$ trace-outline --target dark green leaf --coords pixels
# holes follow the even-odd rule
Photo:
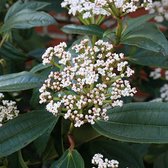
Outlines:
[[[52,123],[54,124],[50,124],[50,127],[48,127],[47,131],[41,136],[34,141],[34,144],[37,150],[38,155],[41,156],[45,149],[46,149],[50,136],[51,133],[55,126],[56,122]]]
[[[73,132],[74,137],[76,145],[80,145],[90,141],[100,136],[101,135],[97,133],[89,124],[85,124],[85,125],[79,128],[74,129]]]
[[[28,72],[24,71],[26,72],[15,73],[7,75],[0,76],[0,92],[7,92],[18,91],[31,89],[39,86],[43,83],[42,82],[41,78],[40,78],[36,75],[30,72]]]
[[[165,37],[156,26],[148,23],[148,24],[146,23],[145,25],[141,26],[135,30],[128,33],[126,35],[122,36],[121,40],[121,44],[124,44],[133,46],[137,46],[137,47],[152,51],[163,55],[164,56],[168,56],[168,42],[166,38]]]
[[[141,49],[134,47],[127,46],[126,48],[127,48],[124,53],[129,56],[128,59],[132,62],[139,65],[149,66],[156,67],[168,68],[168,57],[163,56],[161,53],[158,53],[147,50]]]
[[[166,152],[162,154],[154,161],[154,168],[168,168],[168,152]]]
[[[168,141],[168,124],[167,120],[168,116],[168,103],[163,103],[149,102],[147,103],[133,103],[127,104],[122,107],[114,108],[108,111],[109,119],[108,121],[100,120],[101,121],[96,121],[96,124],[92,126],[101,134],[110,138],[122,141],[134,142],[143,143],[167,143]]]
[[[5,6],[7,2],[7,0],[1,0],[0,3],[0,12],[4,12],[5,10]]]
[[[51,65],[47,64],[49,65],[43,65],[42,63],[40,64],[39,64],[33,67],[30,72],[35,73],[36,73],[49,67],[51,67]]]
[[[50,126],[57,122],[57,118],[51,114],[45,111],[34,111],[19,116],[19,117],[16,118],[3,125],[0,129],[0,157],[6,156],[24,147],[46,132]]]
[[[123,36],[124,36],[128,33],[132,31],[136,31],[138,27],[144,24],[149,20],[153,18],[154,16],[152,13],[151,15],[147,14],[149,15],[145,15],[135,18],[128,18],[130,19],[126,18],[125,22],[124,20],[124,25],[125,31],[124,29]]]
[[[15,60],[20,61],[24,61],[26,58],[24,54],[13,46],[13,45],[9,43],[7,43],[3,44],[3,45],[0,49],[0,53],[1,57],[3,57],[5,59],[11,59],[17,61]]]
[[[104,32],[99,26],[95,25],[78,25],[70,24],[72,25],[67,25],[62,28],[61,30],[66,33],[70,34],[74,34],[87,35],[95,35],[99,37],[102,37]]]
[[[51,168],[84,168],[84,163],[83,159],[80,154],[79,154],[77,150],[72,150],[68,149],[68,151],[67,149],[59,160],[52,164]]]
[[[50,138],[50,139],[47,144],[47,147],[43,153],[41,157],[44,162],[50,160],[52,157],[53,159],[53,155],[56,159],[57,157],[58,159],[59,155],[56,149],[55,139],[54,138]]]
[[[25,29],[34,27],[39,26],[46,26],[52,24],[56,23],[55,22],[54,18],[48,14],[44,12],[32,11],[34,10],[27,9],[23,9],[12,16],[7,20],[1,28],[0,31],[1,33],[11,31],[11,29],[15,28],[18,29]]]
[[[4,21],[6,22],[11,17],[21,10],[26,9],[38,10],[44,8],[44,7],[49,5],[49,3],[45,2],[29,1],[23,1],[19,0],[11,6],[8,11],[5,17]]]
[[[105,157],[103,158],[107,158],[110,160],[115,160],[119,161],[119,168],[127,168],[125,167],[134,168],[144,168],[143,161],[142,157],[134,150],[128,144],[120,142],[116,142],[111,140],[96,140],[86,144],[81,148],[81,152],[85,162],[86,167],[88,167],[89,168],[95,166],[90,164],[93,156],[98,153],[100,153]]]

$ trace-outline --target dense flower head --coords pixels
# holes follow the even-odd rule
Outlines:
[[[157,1],[153,2],[152,8],[150,8],[150,13],[155,13],[158,14],[154,17],[157,22],[164,22],[162,21],[167,20],[168,22],[168,0],[160,0],[162,1]]]
[[[106,16],[110,15],[110,13],[106,11],[103,7],[105,5],[104,2],[106,1],[100,0],[93,1],[87,0],[64,0],[61,5],[63,7],[67,7],[69,10],[69,14],[72,14],[74,16],[78,15],[82,15],[83,19],[91,18],[92,16],[97,15],[102,15]]]
[[[0,102],[1,100],[0,106],[0,126],[1,128],[2,124],[9,120],[10,120],[18,116],[19,112],[18,108],[17,110],[16,102],[14,101],[6,100],[2,100],[4,97],[4,96],[1,92],[0,94]]]
[[[97,168],[118,168],[119,164],[120,163],[116,160],[110,160],[106,158],[105,159],[103,155],[98,153],[99,154],[95,154],[92,159],[92,164],[97,165],[97,167]],[[92,168],[96,168],[96,167],[92,167]]]
[[[142,0],[144,1],[136,0],[106,0],[108,4],[109,3],[113,3],[114,4],[116,8],[121,9],[122,12],[127,14],[128,13],[134,12],[139,8],[143,7],[147,10],[151,8],[152,6],[152,0]]]
[[[141,1],[137,0],[93,0],[95,1],[87,0],[64,0],[61,5],[63,7],[64,7],[68,8],[69,12],[69,14],[71,14],[74,16],[78,16],[80,15],[84,19],[90,18],[96,15],[96,16],[98,15],[109,16],[111,13],[112,5],[114,11],[114,7],[118,9],[124,13],[128,13],[136,11],[137,9],[141,7],[145,7],[145,9],[149,9],[152,5],[152,0],[143,0],[142,4]]]
[[[132,88],[129,81],[126,78],[130,77],[134,72],[128,65],[128,63],[125,59],[123,53],[118,54],[112,52],[113,48],[113,45],[107,42],[100,40],[96,42],[93,47],[88,39],[83,39],[80,43],[73,46],[72,48],[76,54],[71,54],[70,52],[65,50],[67,44],[62,43],[54,47],[47,49],[47,50],[42,57],[43,59],[43,64],[51,64],[55,65],[57,61],[61,67],[59,71],[52,71],[49,75],[40,89],[40,103],[47,103],[46,109],[55,115],[59,115],[63,111],[64,118],[72,120],[74,123],[75,127],[79,127],[87,122],[93,124],[95,123],[95,120],[103,119],[108,120],[107,110],[107,106],[122,106],[123,102],[121,97],[129,96],[133,96],[136,91],[135,88]]]

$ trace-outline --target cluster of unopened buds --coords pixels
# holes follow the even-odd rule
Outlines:
[[[119,164],[120,163],[116,160],[108,160],[106,157],[104,160],[103,155],[98,153],[99,154],[95,154],[92,159],[92,164],[97,165],[97,167],[97,168],[118,168]],[[92,168],[96,168],[96,167],[92,167]]]
[[[115,13],[118,9],[124,13],[128,13],[136,11],[138,8],[143,7],[148,10],[148,9],[152,7],[152,0],[143,0],[143,2],[142,2],[139,0],[92,0],[94,1],[88,0],[64,0],[61,5],[64,7],[68,8],[69,12],[69,14],[71,14],[74,16],[82,16],[83,19],[91,18],[94,16],[108,16],[112,14],[110,13]]]
[[[167,20],[168,22],[168,0],[163,0],[159,1],[154,1],[152,7],[152,9],[151,7],[149,11],[150,13],[154,13],[158,14],[153,18],[158,22],[164,22],[162,21]]]
[[[47,110],[55,115],[63,115],[65,119],[69,119],[74,122],[74,127],[79,127],[87,122],[93,124],[95,123],[95,120],[103,119],[108,121],[107,107],[111,106],[113,107],[118,106],[122,106],[123,102],[121,97],[129,96],[133,96],[137,89],[131,87],[130,82],[126,78],[130,77],[134,72],[129,66],[122,53],[118,54],[112,52],[113,48],[113,45],[107,42],[100,40],[96,42],[93,47],[88,39],[83,39],[80,43],[73,46],[72,48],[76,54],[72,54],[68,51],[66,51],[66,47],[67,47],[65,43],[61,43],[57,46],[48,48],[42,57],[43,59],[43,64],[51,64],[56,66],[60,68],[60,71],[52,71],[49,75],[40,89],[40,103],[47,103],[46,108]]]
[[[1,100],[0,104],[0,128],[3,124],[3,123],[7,122],[7,121],[12,119],[18,116],[19,112],[18,108],[17,110],[16,102],[14,101],[6,100],[2,100],[4,97],[4,96],[1,92],[0,95],[0,102]]]

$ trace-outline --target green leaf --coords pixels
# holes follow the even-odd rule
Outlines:
[[[145,15],[135,18],[128,18],[130,19],[126,18],[126,21],[125,19],[124,23],[123,27],[125,27],[125,29],[122,34],[123,34],[124,37],[127,33],[128,33],[132,31],[136,31],[139,26],[140,26],[146,23],[146,22],[154,17],[154,14],[149,14],[151,15],[147,14],[149,15]]]
[[[25,72],[16,73],[0,76],[0,92],[8,92],[19,91],[26,90],[38,87],[42,84],[42,82],[41,78],[34,74],[33,73],[24,71]]]
[[[100,134],[116,140],[132,142],[143,143],[167,143],[168,141],[168,124],[167,120],[168,116],[168,103],[163,103],[150,102],[146,103],[133,103],[127,104],[122,107],[113,108],[108,111],[109,119],[108,121],[101,120],[96,122],[93,126]]]
[[[54,124],[50,124],[50,127],[48,127],[47,131],[41,136],[34,141],[34,144],[36,148],[36,150],[39,156],[43,155],[42,154],[45,150],[47,146],[48,142],[50,138],[50,135],[55,126],[56,122],[52,123]]]
[[[83,159],[80,154],[79,154],[77,150],[73,150],[67,149],[69,150],[66,150],[60,159],[52,164],[51,168],[84,168],[84,163]]]
[[[166,152],[157,157],[155,161],[154,162],[154,168],[167,168],[168,166],[168,152]]]
[[[45,111],[34,111],[22,115],[8,122],[1,127],[0,128],[0,157],[3,157],[11,154],[16,151],[17,151],[33,141],[40,136],[45,133],[52,124],[57,122],[57,118],[51,114]]]
[[[6,22],[8,19],[21,10],[26,9],[38,10],[44,8],[44,7],[49,5],[49,3],[45,2],[29,1],[23,1],[19,0],[11,6],[8,11],[5,17],[4,21]]]
[[[99,27],[100,26],[94,25],[78,25],[70,24],[72,25],[67,25],[62,28],[61,30],[66,33],[70,34],[74,34],[87,35],[95,35],[99,37],[102,37],[103,36],[104,30]]]
[[[122,36],[121,40],[121,44],[124,44],[133,46],[137,46],[137,47],[152,51],[152,52],[156,52],[161,54],[164,56],[168,56],[168,42],[164,35],[162,33],[156,26],[152,24],[146,23],[135,30],[130,32],[125,35]]]
[[[129,55],[128,60],[134,63],[135,64],[146,66],[159,67],[164,68],[168,68],[168,57],[163,56],[161,53],[158,53],[147,50],[142,49],[135,47],[126,46],[127,49],[124,51],[125,55]]]
[[[0,11],[1,13],[5,11],[5,6],[7,2],[7,0],[1,0],[0,3]]]
[[[0,53],[1,57],[3,57],[5,59],[11,59],[17,61],[15,60],[19,61],[23,61],[27,58],[26,57],[21,51],[16,48],[10,43],[4,43],[2,47],[0,49]]]
[[[131,147],[131,146],[125,143],[112,141],[113,140],[96,140],[86,144],[81,148],[81,152],[85,162],[86,167],[91,167],[95,166],[91,164],[92,157],[96,154],[99,153],[103,155],[105,160],[105,158],[108,158],[110,160],[115,160],[119,161],[119,168],[127,168],[125,167],[134,168],[144,168],[143,161],[142,157],[134,150]]]
[[[27,9],[23,9],[12,16],[4,23],[0,30],[1,33],[12,31],[10,30],[14,28],[19,29],[24,29],[31,28],[37,26],[46,26],[55,23],[55,21],[53,17],[48,14],[44,12],[32,11],[34,10]]]
[[[96,133],[98,132],[96,131],[92,128],[90,124],[87,124],[83,125],[83,126],[79,128],[75,128],[73,131],[73,135],[75,140],[75,143],[77,146],[83,144],[99,137],[100,137],[100,134]]]
[[[35,73],[36,73],[50,67],[52,66],[48,64],[49,65],[43,65],[42,63],[40,64],[39,64],[33,67],[30,72]]]

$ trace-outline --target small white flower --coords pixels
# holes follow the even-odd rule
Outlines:
[[[151,13],[155,13],[158,15],[153,18],[158,22],[163,22],[164,20],[168,20],[168,1],[166,0],[162,0],[160,1],[154,1],[152,5],[151,4],[152,8],[150,8],[149,12]]]
[[[160,89],[160,94],[162,95],[160,95],[163,101],[168,101],[168,84],[164,84]]]
[[[97,165],[97,168],[118,168],[119,164],[120,163],[116,160],[108,160],[106,157],[105,160],[103,155],[98,153],[99,154],[95,154],[93,157],[91,162],[93,163],[91,164]],[[96,167],[91,167],[94,168]]]
[[[154,79],[159,79],[161,76],[161,70],[163,69],[159,68],[155,68],[155,70],[150,73],[150,77],[152,77]]]
[[[64,9],[66,6],[69,10],[69,12],[68,13],[73,15],[74,16],[78,15],[82,15],[83,19],[85,19],[93,17],[95,15],[102,15],[106,16],[110,15],[109,12],[107,12],[104,8],[103,10],[103,5],[105,4],[100,3],[99,0],[95,0],[95,3],[94,1],[92,2],[88,0],[64,0],[61,4],[61,5]]]
[[[59,45],[54,47],[54,53],[52,59],[54,62],[54,57],[58,57],[58,61],[61,67],[61,71],[51,72],[40,89],[40,103],[48,103],[46,109],[54,115],[59,115],[62,107],[64,110],[64,118],[69,119],[74,122],[74,127],[79,127],[87,122],[91,124],[94,124],[96,120],[108,120],[106,105],[111,105],[112,107],[121,106],[123,105],[122,97],[129,96],[133,96],[136,91],[135,88],[131,88],[129,81],[125,79],[130,76],[135,72],[128,66],[128,62],[124,60],[124,53],[117,54],[112,52],[113,45],[109,43],[102,40],[98,40],[92,48],[88,39],[83,39],[80,43],[73,46],[72,49],[76,52],[75,57],[65,50],[66,44],[62,43]],[[52,52],[48,52],[49,56],[45,55],[44,60],[50,56]],[[49,63],[54,65],[53,61]]]
[[[0,126],[4,125],[2,124],[6,122],[7,122],[7,121],[12,119],[18,116],[19,112],[18,108],[17,110],[16,102],[8,100],[2,100],[0,104]],[[0,99],[3,99],[4,97],[4,96],[1,92],[0,94]]]

